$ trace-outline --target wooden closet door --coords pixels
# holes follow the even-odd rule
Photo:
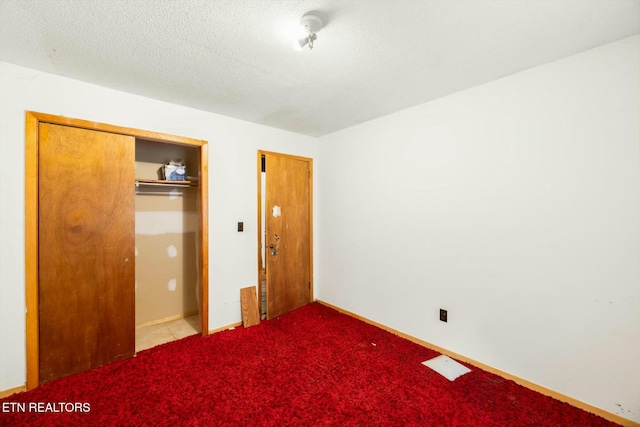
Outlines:
[[[134,153],[135,141],[133,137],[51,124],[39,124],[38,228],[39,244],[39,377],[40,383],[132,356],[135,351],[135,267],[134,263],[135,227]]]

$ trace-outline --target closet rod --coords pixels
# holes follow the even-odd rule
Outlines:
[[[163,191],[140,191],[136,190],[136,195],[147,195],[168,196],[182,196],[185,194],[181,191],[179,192]]]
[[[197,187],[190,181],[177,181],[169,182],[165,181],[161,182],[155,182],[135,181],[135,187],[146,186],[152,186],[173,187],[177,187],[188,188]]]

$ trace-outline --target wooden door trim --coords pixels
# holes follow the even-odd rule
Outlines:
[[[314,295],[313,252],[313,162],[312,158],[263,150],[258,150],[257,155],[257,249],[258,259],[257,257],[258,297],[260,305],[261,297],[261,281],[263,277],[261,260],[262,254],[262,196],[261,182],[262,184],[262,156],[266,154],[286,157],[307,162],[308,163],[310,175],[309,180],[309,233],[310,237],[309,246],[309,263],[310,301],[315,301]],[[264,278],[266,281],[266,274]]]
[[[27,111],[27,116],[31,116],[36,119],[38,123],[41,122],[80,128],[130,136],[147,140],[190,146],[202,146],[208,143],[206,140],[201,140],[185,137],[162,133],[125,127],[73,118],[62,116],[58,116],[39,112]]]
[[[27,390],[37,387],[39,383],[39,360],[38,297],[38,273],[39,269],[38,250],[38,172],[38,136],[39,119],[28,112],[26,117],[25,174],[25,284],[26,292],[25,296],[26,312],[26,359],[27,377],[26,386]]]
[[[27,111],[25,126],[25,295],[26,317],[26,385],[27,391],[39,386],[39,332],[38,293],[38,255],[39,251],[38,234],[38,160],[39,128],[40,123],[47,123],[131,136],[143,139],[166,143],[196,147],[200,149],[199,163],[200,179],[199,185],[200,207],[199,217],[200,233],[200,315],[202,335],[208,336],[208,290],[209,286],[208,263],[209,256],[208,233],[208,141],[155,132],[118,126],[37,112]]]

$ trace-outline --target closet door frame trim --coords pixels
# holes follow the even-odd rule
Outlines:
[[[200,199],[199,221],[200,233],[199,237],[200,249],[200,315],[202,335],[208,336],[208,290],[209,286],[208,265],[209,255],[208,234],[208,141],[172,135],[53,115],[31,111],[27,111],[25,127],[25,293],[26,315],[26,389],[31,390],[39,385],[39,361],[38,262],[39,245],[38,238],[38,165],[39,123],[46,123],[124,135],[170,144],[199,147],[199,181],[198,192]]]

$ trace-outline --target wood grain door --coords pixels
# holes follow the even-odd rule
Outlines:
[[[67,375],[133,356],[135,351],[134,226],[134,156],[135,142],[133,137],[71,127],[41,123],[39,127],[38,175],[39,307],[39,382],[43,383]]]
[[[271,153],[265,153],[266,184],[266,231],[266,281],[267,319],[274,318],[311,302],[311,160],[302,158]]]

